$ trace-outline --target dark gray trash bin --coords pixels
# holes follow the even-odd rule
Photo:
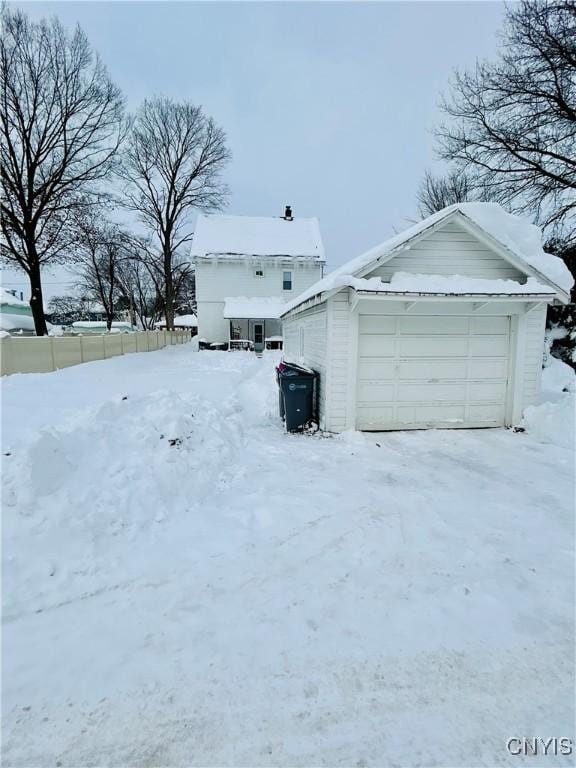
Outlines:
[[[314,398],[316,373],[286,363],[284,368],[277,371],[279,381],[281,398],[280,405],[281,412],[283,406],[286,429],[290,432],[297,431],[303,428],[314,418]]]

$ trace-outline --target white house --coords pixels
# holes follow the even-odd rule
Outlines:
[[[225,342],[243,339],[253,341],[256,351],[263,350],[266,338],[279,336],[281,329],[279,316],[282,306],[320,279],[323,273],[324,252],[317,218],[294,218],[288,206],[284,217],[258,217],[215,215],[199,215],[190,253],[196,269],[196,294],[199,337],[208,342]]]
[[[524,407],[537,402],[539,396],[546,311],[548,303],[567,303],[573,280],[563,260],[543,252],[540,229],[490,203],[468,203],[448,207],[337,269],[287,305],[282,312],[285,359],[315,369],[319,374],[319,418],[321,428],[335,433],[354,428],[361,430],[387,430],[438,427],[492,427],[519,423]]]

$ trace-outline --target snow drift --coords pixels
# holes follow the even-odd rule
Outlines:
[[[576,442],[575,438],[576,416],[576,372],[570,366],[548,354],[545,358],[545,366],[542,373],[542,384],[541,405],[531,406],[525,410],[522,422],[522,426],[536,439],[564,447],[574,449]]]

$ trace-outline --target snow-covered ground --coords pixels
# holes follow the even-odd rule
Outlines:
[[[498,430],[412,432],[330,437],[285,434],[278,421],[272,352],[259,359],[249,353],[195,352],[191,343],[153,353],[125,356],[42,375],[14,375],[3,381],[3,654],[4,766],[521,766],[525,760],[505,752],[508,737],[574,737],[574,466],[565,417],[555,430],[541,433],[542,410],[534,409],[525,432]],[[529,765],[572,765],[573,756],[526,759]],[[572,408],[564,392],[549,408]]]

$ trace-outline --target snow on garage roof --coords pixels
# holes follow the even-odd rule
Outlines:
[[[362,271],[379,260],[387,261],[403,248],[407,248],[412,240],[451,217],[459,215],[487,234],[493,240],[496,247],[500,247],[519,263],[536,272],[538,278],[543,279],[568,296],[574,280],[564,261],[558,257],[544,252],[542,245],[542,234],[540,228],[520,217],[508,213],[496,203],[459,203],[445,208],[346,263],[319,281],[286,305],[283,314],[316,295],[342,286],[346,278],[357,277]]]
[[[343,286],[350,287],[359,292],[422,295],[473,296],[546,296],[555,294],[555,289],[548,285],[541,284],[534,278],[528,278],[525,284],[509,279],[472,278],[458,275],[415,274],[402,272],[396,272],[389,282],[383,282],[380,277],[366,278],[355,278],[351,276],[341,276],[340,280]]]
[[[285,305],[285,300],[281,297],[256,297],[252,298],[242,297],[229,297],[224,299],[225,303],[223,317],[229,319],[273,319],[278,318]]]
[[[209,258],[215,255],[235,257],[242,256],[288,256],[315,258],[324,261],[324,250],[317,218],[294,218],[290,220],[280,217],[257,217],[201,214],[198,218],[192,242],[191,258]]]

